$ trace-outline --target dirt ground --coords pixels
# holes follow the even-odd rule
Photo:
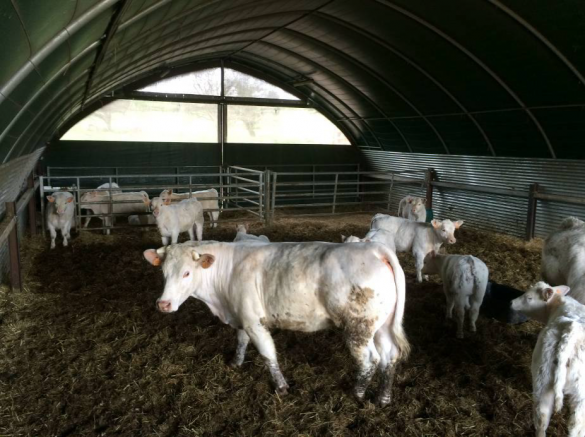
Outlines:
[[[444,322],[445,299],[439,279],[417,285],[411,255],[399,255],[407,276],[405,328],[413,349],[410,357],[397,371],[391,406],[382,409],[353,399],[351,392],[355,370],[340,332],[333,330],[310,334],[281,331],[273,332],[281,367],[291,387],[288,397],[278,397],[271,386],[269,373],[252,345],[242,368],[235,371],[226,365],[236,349],[235,331],[219,322],[202,303],[190,298],[177,313],[166,315],[155,311],[155,301],[163,289],[162,271],[149,265],[142,257],[143,250],[160,246],[157,231],[132,229],[105,236],[95,232],[74,236],[71,247],[49,250],[49,241],[36,236],[23,243],[26,289],[20,293],[12,293],[4,286],[0,290],[0,436],[50,436],[121,435],[125,436],[300,435],[485,436],[533,436],[530,368],[530,358],[540,326],[534,322],[511,326],[480,316],[477,333],[457,341],[454,326]],[[464,227],[457,232],[458,242],[447,251],[477,255],[487,263],[493,280],[522,289],[539,279],[541,241],[527,243],[514,238],[468,230]],[[265,234],[273,241],[339,241],[341,234],[363,236],[369,228],[370,213],[337,218],[310,218],[280,219],[271,227],[252,225],[251,232]],[[234,225],[225,225],[204,233],[204,238],[231,242],[235,234]],[[553,416],[549,435],[566,435],[566,424],[561,415]]]

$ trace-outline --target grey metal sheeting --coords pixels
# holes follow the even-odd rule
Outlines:
[[[579,161],[539,159],[417,154],[411,154],[371,150],[361,152],[372,170],[383,170],[396,171],[436,169],[438,181],[478,185],[486,187],[503,188],[513,188],[525,191],[528,195],[529,184],[539,183],[541,192],[549,194],[563,194],[585,197],[585,162]],[[440,218],[462,219],[466,221],[466,225],[474,228],[505,233],[521,237],[525,236],[527,212],[527,199],[442,188],[434,188],[433,207],[435,217]],[[564,217],[571,215],[585,220],[585,207],[546,201],[538,201],[536,227],[536,237],[545,237],[556,227]],[[392,198],[395,211],[401,196],[408,194],[416,194],[424,196],[424,191],[411,186],[399,185],[394,188]]]

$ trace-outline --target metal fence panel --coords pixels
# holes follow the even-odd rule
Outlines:
[[[382,171],[396,171],[436,169],[438,181],[460,183],[499,188],[514,188],[528,193],[529,185],[533,183],[540,183],[541,191],[548,194],[561,194],[585,197],[585,162],[574,160],[555,160],[547,159],[419,154],[369,150],[363,150],[363,155],[371,170]],[[433,208],[436,218],[453,218],[466,220],[467,225],[479,229],[505,233],[524,238],[526,230],[527,199],[442,188],[434,188]],[[571,215],[585,219],[585,206],[538,200],[535,235],[543,238],[551,232],[564,217]],[[393,202],[399,201],[399,196],[393,196]],[[404,194],[411,192],[405,189]]]

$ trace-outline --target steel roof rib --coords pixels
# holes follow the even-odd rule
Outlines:
[[[332,16],[328,14],[322,14],[317,11],[316,15],[339,24],[351,30],[364,36],[397,56],[414,68],[430,80],[457,105],[476,127],[481,134],[493,156],[497,156],[495,150],[488,136],[477,120],[457,98],[438,80],[430,73],[413,60],[394,47],[389,43],[383,40],[364,29],[344,20]]]
[[[556,154],[547,135],[539,121],[518,96],[499,76],[474,54],[453,38],[415,14],[401,7],[396,5],[389,0],[374,0],[398,12],[411,19],[435,33],[456,47],[470,58],[497,82],[519,105],[527,114],[531,119],[540,133],[548,148],[552,158],[556,158]]]

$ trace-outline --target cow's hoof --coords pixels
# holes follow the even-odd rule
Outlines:
[[[241,367],[243,363],[238,361],[234,359],[230,362],[229,362],[228,366],[233,369],[237,369]]]
[[[387,396],[378,396],[376,400],[376,405],[383,408],[384,407],[390,404],[391,400],[391,398]]]
[[[289,386],[287,385],[279,387],[276,389],[276,393],[281,396],[284,396],[288,394],[288,392]]]

